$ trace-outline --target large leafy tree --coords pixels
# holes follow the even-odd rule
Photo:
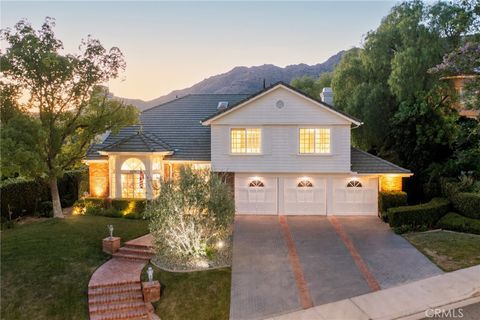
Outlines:
[[[121,51],[116,47],[106,50],[99,41],[89,37],[81,43],[80,52],[76,54],[64,54],[62,42],[54,36],[54,20],[47,18],[39,30],[35,30],[27,21],[20,21],[11,29],[2,30],[1,38],[9,44],[5,51],[0,53],[0,64],[2,75],[1,90],[2,114],[2,132],[1,136],[2,154],[2,175],[19,174],[46,178],[50,186],[54,213],[54,217],[63,217],[57,185],[57,177],[84,157],[87,149],[98,135],[109,130],[116,131],[123,126],[136,123],[138,116],[136,109],[132,106],[126,106],[122,103],[108,98],[108,92],[102,84],[115,77],[126,67]]]
[[[291,83],[292,86],[315,98],[319,98],[323,88],[331,86],[331,82],[333,74],[332,72],[326,72],[321,74],[317,79],[307,76],[293,79]]]
[[[469,1],[440,3],[429,6],[420,1],[408,1],[395,6],[383,20],[377,29],[368,33],[362,49],[350,52],[344,57],[334,72],[332,83],[335,105],[362,119],[366,125],[353,132],[354,144],[367,149],[374,149],[385,156],[415,170],[421,170],[432,161],[441,161],[449,156],[449,149],[455,133],[451,123],[455,120],[448,107],[448,102],[440,93],[446,84],[438,75],[430,74],[428,70],[442,61],[443,55],[453,49],[468,34],[475,32],[478,19],[477,8]]]

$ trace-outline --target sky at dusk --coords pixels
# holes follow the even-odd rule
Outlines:
[[[173,90],[188,87],[210,76],[226,72],[236,66],[250,66],[268,64],[283,66],[300,63],[313,64],[319,63],[341,50],[361,45],[363,37],[368,31],[376,28],[395,3],[391,1],[353,2],[209,2],[96,2],[92,1],[76,2],[39,2],[1,1],[1,28],[11,27],[22,18],[26,18],[38,29],[47,15],[56,19],[56,35],[63,41],[66,52],[76,52],[81,39],[89,35],[99,39],[105,47],[118,46],[124,54],[127,65],[126,71],[119,78],[108,83],[110,90],[117,96],[149,100],[168,93]]]

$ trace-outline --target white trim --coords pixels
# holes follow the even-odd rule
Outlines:
[[[358,126],[362,125],[364,123],[355,120],[341,113],[336,111],[320,102],[313,99],[303,94],[297,92],[291,89],[280,83],[266,91],[240,104],[205,121],[201,121],[202,125],[210,125],[214,121],[230,113],[235,111],[252,102],[255,101],[269,93],[281,87],[296,95],[305,99],[321,107],[327,111],[331,112],[344,119]]]
[[[126,156],[133,155],[141,156],[152,155],[171,155],[175,152],[171,151],[157,152],[114,152],[102,151],[98,151],[99,154],[104,155],[118,155],[122,156],[122,155]]]
[[[101,159],[91,160],[86,159],[82,160],[82,163],[85,163],[87,165],[91,163],[105,163],[107,162],[108,164],[108,159]]]

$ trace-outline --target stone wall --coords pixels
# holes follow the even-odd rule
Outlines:
[[[89,189],[90,196],[95,197],[108,197],[109,193],[109,167],[108,162],[97,162],[89,164],[89,183],[90,191]]]

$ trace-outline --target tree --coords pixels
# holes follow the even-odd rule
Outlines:
[[[187,166],[181,168],[178,178],[161,181],[161,193],[146,209],[145,215],[150,218],[150,231],[154,238],[154,244],[158,255],[168,268],[187,267],[207,267],[211,263],[225,264],[224,257],[229,251],[233,221],[235,209],[233,197],[229,187],[223,181],[221,176],[208,170],[200,171],[194,171]]]
[[[20,21],[11,29],[2,30],[1,38],[9,44],[5,52],[0,52],[0,67],[5,80],[1,83],[2,93],[2,102],[8,104],[14,115],[2,121],[1,143],[2,147],[2,174],[16,173],[47,178],[49,183],[55,217],[63,217],[57,185],[57,177],[84,157],[87,149],[98,135],[108,130],[115,132],[124,126],[136,123],[139,114],[133,106],[125,106],[122,102],[108,99],[108,90],[100,85],[117,76],[126,66],[121,52],[116,46],[107,51],[99,41],[89,37],[82,41],[79,54],[63,54],[63,43],[54,36],[54,20],[47,18],[39,31],[35,31],[27,21]]]
[[[320,74],[318,79],[307,76],[302,77],[293,79],[291,83],[292,86],[300,90],[310,96],[318,99],[320,96],[320,94],[325,87],[330,87],[332,78],[332,72],[327,72]]]

